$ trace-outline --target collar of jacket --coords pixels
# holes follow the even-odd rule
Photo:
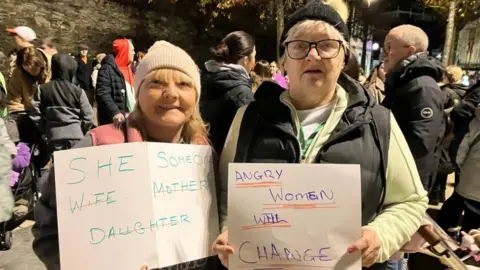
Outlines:
[[[387,81],[396,78],[401,80],[402,79],[406,76],[408,69],[406,68],[414,62],[423,57],[427,57],[429,53],[425,52],[421,52],[410,56],[407,58],[403,60],[398,64],[397,65],[391,73],[391,74],[387,76]]]
[[[345,91],[347,95],[347,107],[344,112],[342,118],[348,125],[356,123],[363,123],[368,120],[367,111],[371,109],[376,103],[372,93],[367,90],[357,81],[342,72],[337,82]],[[266,81],[257,90],[255,94],[255,100],[261,102],[264,104],[276,104],[281,103],[282,107],[286,107],[289,112],[290,110],[289,106],[281,102],[281,94],[285,91],[289,91],[284,89],[276,83]],[[291,123],[295,126],[295,122]]]
[[[242,76],[246,78],[246,79],[250,79],[250,76],[246,69],[242,66],[237,64],[234,64],[220,63],[213,60],[210,60],[205,63],[205,67],[207,71],[213,73],[217,73],[223,71],[231,71],[236,73],[240,76]]]
[[[442,80],[443,78],[444,69],[442,65],[438,60],[434,58],[429,56],[428,52],[422,52],[415,54],[402,61],[387,75],[385,84],[387,92],[396,91],[402,86],[419,77],[426,76],[431,78],[438,82]]]

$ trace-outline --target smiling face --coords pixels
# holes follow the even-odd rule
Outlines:
[[[160,127],[178,127],[184,125],[191,117],[196,105],[197,95],[193,85],[193,80],[185,74],[179,71],[168,69],[160,69],[152,71],[148,74],[140,89],[138,99],[141,110],[148,123]]]
[[[341,34],[332,26],[320,21],[305,21],[296,25],[290,30],[286,40],[286,44],[290,43],[287,47],[284,60],[285,69],[289,77],[290,87],[289,93],[292,101],[298,109],[311,109],[330,101],[328,97],[332,97],[336,87],[337,81],[344,65],[345,51]],[[316,43],[317,49],[310,47],[305,42]],[[305,54],[300,54],[300,50],[305,51],[306,57],[300,58]],[[305,43],[295,43],[291,41],[301,40]],[[325,56],[330,56],[322,58],[319,53]]]
[[[270,71],[272,75],[275,75],[278,71],[278,67],[276,62],[271,62],[270,65]]]

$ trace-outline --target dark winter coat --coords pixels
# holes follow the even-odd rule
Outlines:
[[[412,56],[398,64],[396,68],[387,75],[385,87],[385,98],[382,104],[391,110],[397,121],[406,139],[415,160],[424,188],[428,191],[431,187],[436,176],[437,169],[440,156],[440,144],[445,132],[442,93],[437,82],[443,79],[443,69],[440,63],[435,59],[430,57],[425,53],[420,53]]]
[[[455,170],[454,163],[453,163],[449,153],[451,143],[454,138],[454,133],[453,131],[454,125],[450,115],[454,107],[461,102],[468,88],[460,84],[446,84],[441,87],[442,92],[443,96],[444,110],[445,132],[444,137],[441,143],[441,152],[439,164],[438,169],[438,174],[445,175],[452,174]]]
[[[220,154],[224,145],[226,137],[236,112],[240,107],[254,101],[254,96],[252,90],[252,81],[246,71],[238,65],[224,64],[218,63],[214,61],[209,61],[205,64],[206,70],[202,80],[202,93],[200,103],[200,109],[204,120],[209,124],[210,130],[210,140],[216,152]]]
[[[96,99],[98,106],[98,119],[99,125],[109,124],[113,122],[113,117],[119,113],[125,113],[125,95],[126,83],[124,78],[116,63],[113,55],[108,55],[102,60],[102,65],[98,73],[97,84]]]
[[[82,59],[80,55],[77,55],[75,59],[76,59],[78,67],[76,73],[76,79],[78,84],[80,88],[84,89],[85,91],[89,91],[93,89],[92,78],[91,78],[93,71],[94,67],[93,60],[87,57],[87,62],[85,63]]]
[[[31,119],[36,125],[46,136],[49,141],[81,139],[93,124],[93,112],[86,95],[82,89],[74,85],[72,81],[77,69],[77,63],[70,55],[58,53],[52,57],[52,80],[49,82],[40,86],[34,96],[32,103],[32,108],[29,114]]]
[[[455,137],[451,144],[450,149],[450,156],[452,160],[456,160],[457,153],[459,146],[461,142],[465,136],[469,131],[469,124],[474,117],[475,112],[476,108],[480,103],[480,82],[479,82],[466,91],[465,95],[459,104],[455,106],[450,115],[452,120],[454,124],[454,135]]]

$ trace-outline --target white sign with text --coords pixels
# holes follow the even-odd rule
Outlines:
[[[261,269],[268,270],[291,269],[310,269],[361,270],[361,262],[359,253],[348,255],[347,247],[359,239],[361,227],[361,210],[360,165],[310,164],[239,164],[231,163],[229,167],[228,216],[229,244],[233,246],[235,252],[229,259],[230,269]]]
[[[153,143],[126,143],[68,150],[55,153],[55,177],[61,263],[61,268],[70,270],[99,269],[134,270],[145,264],[149,264],[149,269],[173,265],[212,256],[211,245],[219,234],[218,217],[211,147],[177,144]]]

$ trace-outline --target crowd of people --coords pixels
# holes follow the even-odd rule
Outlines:
[[[362,225],[360,238],[349,246],[345,253],[360,252],[364,269],[402,269],[403,256],[395,256],[423,223],[428,204],[444,203],[437,223],[447,231],[455,231],[464,212],[461,230],[466,232],[480,227],[480,183],[474,178],[480,167],[480,82],[465,83],[463,70],[455,66],[444,67],[428,54],[429,38],[422,29],[411,25],[403,25],[393,28],[386,37],[383,49],[383,62],[373,69],[366,81],[362,83],[355,53],[349,49],[348,9],[343,1],[333,0],[326,2],[312,1],[296,10],[287,20],[281,37],[280,62],[256,61],[255,38],[243,31],[232,32],[211,49],[212,58],[199,68],[186,51],[166,41],[156,41],[147,52],[136,52],[131,40],[124,38],[113,41],[111,54],[98,54],[94,60],[88,57],[89,47],[80,44],[78,55],[72,56],[58,50],[58,43],[53,39],[45,39],[39,49],[34,46],[37,34],[26,26],[9,29],[16,47],[16,59],[5,79],[0,75],[0,146],[4,148],[0,152],[0,222],[8,220],[15,203],[9,191],[12,163],[17,154],[14,142],[42,144],[47,161],[58,150],[142,141],[204,145],[211,145],[219,159],[218,201],[221,232],[212,247],[219,258],[210,258],[196,265],[194,269],[220,269],[228,266],[228,257],[236,251],[228,243],[228,218],[227,205],[228,163],[320,163],[361,164]],[[33,249],[49,270],[60,269],[54,173],[50,173],[47,181],[39,188],[42,195],[36,205]],[[453,173],[457,184],[454,194],[446,200],[445,191],[448,175]],[[189,269],[182,266],[175,266],[168,269]]]

